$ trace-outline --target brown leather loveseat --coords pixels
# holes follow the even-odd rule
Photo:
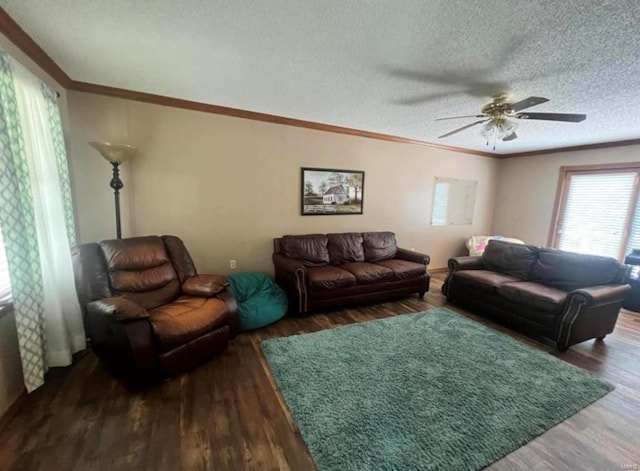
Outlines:
[[[93,349],[107,370],[130,387],[140,387],[175,376],[196,366],[224,350],[238,331],[238,312],[235,298],[225,287],[229,284],[224,277],[213,275],[198,275],[194,264],[182,241],[174,236],[150,236],[105,241],[80,245],[72,250],[77,293],[84,316],[85,327]]]
[[[488,315],[527,334],[545,337],[554,341],[560,350],[566,350],[569,346],[594,338],[602,339],[613,330],[623,301],[630,287],[626,283],[631,267],[619,264],[614,258],[580,254],[552,249],[491,240],[482,256],[476,256],[453,258],[449,260],[449,274],[442,289],[448,301],[482,315]]]
[[[422,297],[428,291],[430,279],[426,269],[430,256],[397,247],[394,232],[369,232],[364,233],[315,234],[309,235],[290,235],[274,239],[274,253],[273,258],[276,280],[288,293],[291,312],[304,313],[362,303],[375,302],[417,293]]]

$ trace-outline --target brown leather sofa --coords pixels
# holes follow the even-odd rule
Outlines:
[[[77,246],[72,251],[76,287],[84,318],[85,327],[93,349],[108,371],[130,387],[142,387],[175,376],[196,366],[224,350],[230,341],[238,333],[238,312],[234,297],[225,287],[229,284],[224,277],[212,275],[198,275],[194,263],[181,240],[173,236],[150,236],[105,241]]]
[[[620,264],[613,258],[580,254],[551,249],[491,240],[482,256],[451,258],[449,262],[449,273],[442,289],[449,302],[459,305],[481,315],[487,315],[529,335],[545,337],[554,341],[562,352],[572,345],[594,338],[602,339],[613,330],[623,301],[630,287],[626,284],[631,268]]]
[[[314,234],[308,235],[290,235],[274,239],[274,251],[273,258],[276,280],[289,294],[290,311],[301,314],[362,303],[375,302],[417,293],[422,297],[428,291],[430,279],[426,269],[430,260],[429,256],[397,247],[394,232],[370,232],[365,233]]]

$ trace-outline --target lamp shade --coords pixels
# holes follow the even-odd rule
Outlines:
[[[496,121],[492,120],[483,125],[480,131],[481,135],[487,139],[491,139],[492,138],[500,140],[505,138],[509,136],[515,132],[518,126],[516,122],[507,119]]]
[[[108,161],[112,163],[121,163],[129,159],[136,152],[136,148],[132,146],[124,144],[115,144],[107,142],[99,142],[93,141],[88,143],[94,148]]]

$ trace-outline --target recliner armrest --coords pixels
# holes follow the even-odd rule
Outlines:
[[[449,258],[448,265],[450,273],[462,270],[480,270],[485,269],[485,265],[482,256],[465,256],[461,257]]]
[[[285,256],[280,254],[273,254],[273,261],[276,271],[280,270],[292,276],[295,276],[296,272],[301,272],[304,277],[306,277],[307,270],[304,264],[299,261]]]
[[[117,321],[124,322],[148,318],[149,314],[147,310],[141,306],[123,297],[110,297],[88,303],[87,308],[88,312],[93,314],[110,315]]]
[[[628,292],[632,288],[627,284],[621,285],[618,284],[614,285],[600,285],[577,289],[570,292],[570,296],[580,296],[584,297],[589,305],[594,305],[607,304],[619,302],[623,302]]]
[[[182,292],[188,296],[203,297],[207,298],[216,296],[219,293],[226,289],[229,283],[225,276],[217,275],[202,274],[200,275],[195,275],[188,278],[182,283]]]
[[[406,249],[398,248],[396,254],[395,258],[398,259],[418,263],[422,264],[426,266],[430,263],[430,256],[428,255]]]
[[[219,299],[226,303],[228,310],[228,315],[227,319],[229,328],[230,337],[232,338],[238,335],[239,329],[239,314],[237,301],[231,290],[224,290],[215,296]]]

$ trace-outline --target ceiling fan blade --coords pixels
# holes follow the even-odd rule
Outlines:
[[[461,92],[447,92],[445,93],[425,94],[423,95],[405,98],[394,100],[393,103],[397,105],[405,106],[409,106],[418,105],[432,101],[442,98],[450,97]]]
[[[435,121],[439,121],[446,120],[454,119],[467,118],[476,117],[481,118],[486,116],[482,115],[467,115],[465,116],[460,116],[450,117],[435,119]]]
[[[501,139],[506,142],[507,141],[511,141],[517,139],[518,137],[516,133],[517,132],[514,132],[508,136],[504,137],[506,138]]]
[[[437,137],[439,138],[444,138],[452,135],[479,124],[486,122],[489,119],[483,119],[485,120],[480,120],[464,126],[447,133],[440,136]]]
[[[520,111],[524,109],[544,103],[549,101],[549,99],[541,97],[536,97],[532,96],[511,105],[511,110],[514,112]]]
[[[575,122],[580,122],[586,120],[586,114],[579,114],[557,113],[532,113],[527,112],[523,113],[517,113],[514,118],[523,119],[546,120],[552,121]]]

